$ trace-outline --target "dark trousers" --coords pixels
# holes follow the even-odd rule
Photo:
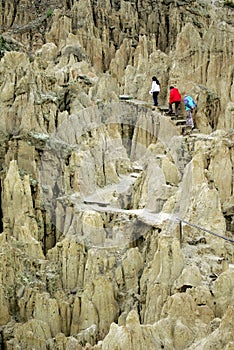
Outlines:
[[[169,113],[172,113],[173,111],[172,105],[175,104],[175,116],[178,116],[178,109],[180,105],[180,101],[176,101],[171,104],[169,102]]]
[[[153,94],[153,96],[154,106],[158,106],[158,96],[159,92],[158,91],[154,91]]]

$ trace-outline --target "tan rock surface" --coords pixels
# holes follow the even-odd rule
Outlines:
[[[15,350],[147,349],[188,350],[208,349],[229,350],[233,348],[233,278],[234,188],[233,105],[234,101],[233,74],[233,7],[222,1],[169,1],[153,2],[52,0],[46,1],[1,1],[0,73],[0,348]],[[152,111],[151,79],[155,74],[160,81],[159,105],[167,107],[169,86],[176,85],[180,91],[190,93],[196,100],[198,105],[194,116],[196,128],[190,135],[183,135],[180,123],[157,109]],[[181,120],[186,116],[182,103],[180,114]]]

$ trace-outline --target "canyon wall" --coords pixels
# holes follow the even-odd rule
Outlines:
[[[6,350],[144,349],[191,350],[209,349],[230,350],[234,348],[233,324],[234,318],[234,262],[233,258],[234,228],[234,141],[233,6],[228,2],[218,1],[162,0],[158,1],[78,0],[55,1],[1,0],[0,73],[0,187],[1,197],[0,218],[0,348]],[[151,78],[157,76],[161,84],[159,106],[168,105],[169,85],[176,85],[182,93],[191,94],[198,103],[194,117],[196,130],[186,136],[177,122],[158,109],[152,111]],[[181,119],[185,118],[183,103],[180,112]]]

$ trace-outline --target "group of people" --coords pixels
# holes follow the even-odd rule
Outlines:
[[[192,129],[194,128],[194,124],[193,120],[192,113],[195,109],[197,105],[193,98],[185,93],[183,93],[183,100],[186,112],[186,125]],[[173,113],[173,103],[175,106],[175,116],[178,116],[178,110],[180,106],[181,102],[181,95],[178,89],[179,88],[173,87],[175,86],[170,86],[169,101],[169,106],[168,113],[169,115]],[[160,91],[160,83],[157,78],[154,75],[152,78],[152,85],[151,90],[148,92],[151,93],[153,97],[154,106],[158,106],[158,95]]]

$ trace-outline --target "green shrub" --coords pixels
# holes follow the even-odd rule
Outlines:
[[[53,10],[51,8],[47,10],[46,14],[47,18],[51,17],[53,14]]]
[[[3,57],[3,56],[6,51],[10,51],[11,49],[5,39],[1,36],[0,37],[0,58]]]
[[[229,7],[234,9],[234,2],[230,0],[225,0],[224,2],[224,6]]]

